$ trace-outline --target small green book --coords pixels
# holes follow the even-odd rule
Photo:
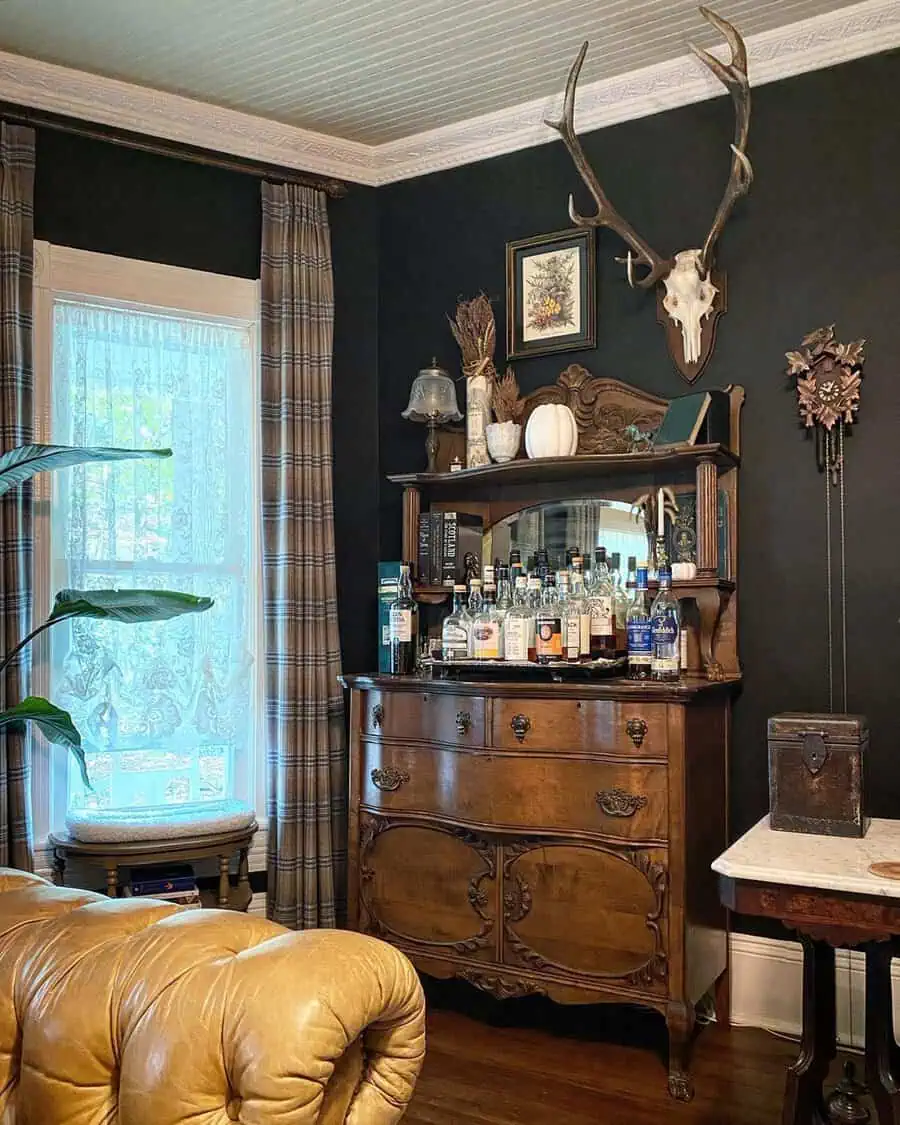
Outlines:
[[[729,446],[729,419],[730,405],[728,393],[718,388],[705,391],[695,392],[672,399],[653,442],[653,448],[672,445],[719,443]]]

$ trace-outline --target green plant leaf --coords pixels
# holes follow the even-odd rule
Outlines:
[[[47,621],[48,625],[63,618],[80,617],[115,620],[122,623],[133,624],[166,620],[188,613],[204,612],[213,606],[213,599],[184,593],[163,590],[130,589],[118,590],[62,590],[57,594],[52,611]]]
[[[44,698],[30,696],[15,706],[0,713],[0,728],[11,725],[31,722],[35,724],[49,742],[66,747],[73,755],[78,763],[85,787],[91,789],[81,737],[68,712],[56,706]]]
[[[85,463],[143,459],[166,458],[172,456],[172,450],[167,448],[142,450],[104,447],[74,447],[55,445],[31,444],[18,447],[0,455],[0,495],[21,484],[40,472],[60,469]]]

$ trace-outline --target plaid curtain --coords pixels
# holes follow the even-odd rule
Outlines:
[[[261,319],[263,550],[267,677],[268,789],[268,917],[292,928],[331,927],[338,922],[338,901],[344,890],[346,859],[346,759],[342,691],[336,679],[340,671],[332,490],[331,375],[334,303],[329,227],[324,194],[303,186],[262,184]]]
[[[28,128],[0,123],[0,452],[33,441],[32,300],[33,251],[33,193],[35,150],[34,131]],[[32,531],[31,484],[26,484],[6,494],[0,501],[0,620],[2,624],[2,652],[9,652],[31,629],[32,599]],[[24,734],[0,732],[0,865],[31,870],[33,865],[29,803],[28,766]],[[4,707],[19,702],[27,695],[30,673],[27,649],[0,677],[0,702]]]

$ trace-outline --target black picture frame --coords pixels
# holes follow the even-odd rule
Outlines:
[[[507,358],[514,359],[574,350],[584,350],[596,347],[596,237],[594,228],[575,228],[506,243],[507,294]],[[578,262],[574,277],[568,284],[578,292],[569,295],[574,305],[568,314],[572,322],[572,331],[565,331],[566,323],[548,324],[545,330],[538,317],[555,318],[566,317],[565,304],[566,271],[570,262]],[[543,307],[529,309],[529,293],[535,292],[535,284],[547,290]],[[552,258],[564,255],[562,269],[553,269]],[[535,259],[546,259],[542,273],[535,270]],[[562,294],[563,308],[559,310],[560,298],[557,294]]]

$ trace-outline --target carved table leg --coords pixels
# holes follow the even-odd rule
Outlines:
[[[783,1106],[782,1125],[816,1125],[821,1120],[826,1120],[822,1087],[836,1053],[836,1010],[834,962],[834,948],[826,943],[802,936],[803,955],[803,1020],[800,1056],[788,1070]]]
[[[723,667],[715,658],[715,643],[720,621],[729,599],[729,592],[720,590],[715,587],[706,587],[695,590],[693,596],[698,608],[700,623],[700,634],[699,639],[701,659],[707,678],[711,680],[721,680],[724,675]]]
[[[693,1098],[694,1090],[692,1081],[688,1072],[689,1061],[695,1023],[695,1011],[692,1005],[673,1001],[667,1006],[666,1019],[669,1037],[669,1059],[668,1090],[671,1097],[680,1101],[687,1102]]]
[[[726,1028],[730,1027],[731,979],[730,963],[717,980],[714,989],[714,998],[716,1021],[718,1025]]]
[[[118,897],[118,867],[115,863],[106,866],[106,879],[107,895],[112,898]]]
[[[239,854],[238,880],[239,901],[245,904],[241,907],[245,912],[248,910],[252,900],[252,893],[249,881],[249,847],[242,847]]]
[[[877,1109],[879,1125],[900,1125],[900,1089],[897,1084],[900,1073],[900,1050],[894,1037],[892,1007],[891,964],[894,951],[891,941],[869,943],[865,948],[866,964],[866,1023],[865,1038],[866,1060],[866,1082]]]
[[[229,875],[230,859],[230,855],[219,856],[219,877],[218,906],[221,908],[228,908],[230,900],[230,879]]]
[[[66,861],[64,856],[54,852],[53,861],[53,881],[56,886],[65,886],[65,875]]]

